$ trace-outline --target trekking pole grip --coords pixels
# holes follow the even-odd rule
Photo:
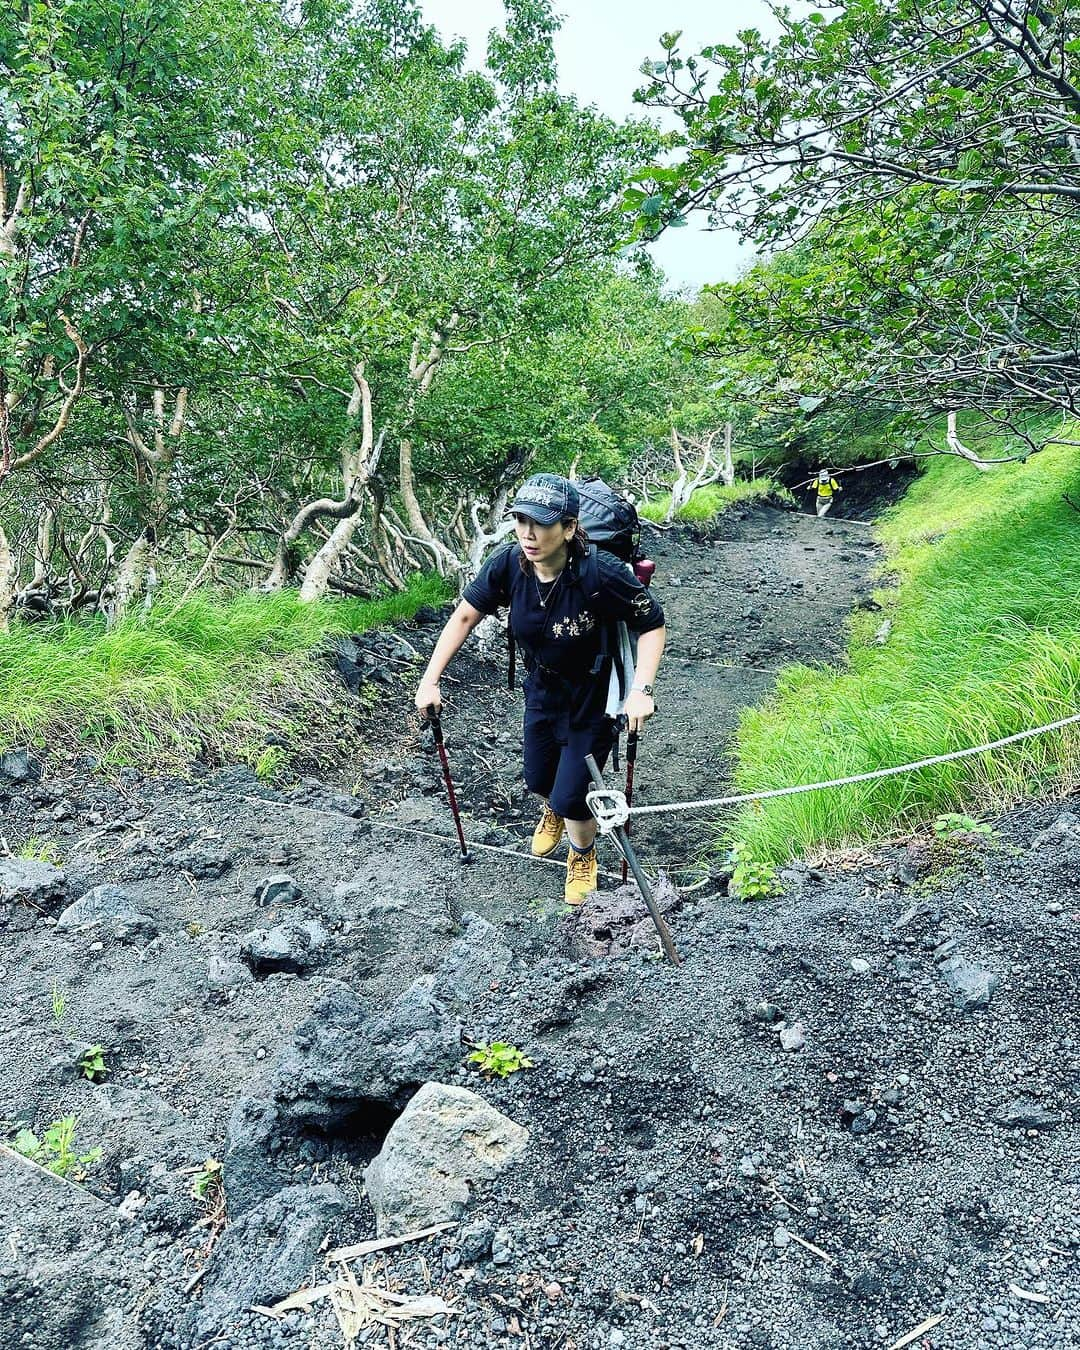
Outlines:
[[[431,727],[434,740],[437,745],[443,745],[443,735],[441,723],[441,714],[434,704],[428,706],[425,712],[426,719]]]

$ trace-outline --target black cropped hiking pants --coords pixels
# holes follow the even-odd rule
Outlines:
[[[584,756],[591,753],[602,770],[613,745],[614,723],[607,716],[594,719],[579,727],[571,726],[569,712],[554,712],[525,708],[523,735],[524,777],[529,790],[547,799],[555,814],[576,821],[586,821],[592,818],[586,803],[586,794],[592,786]]]

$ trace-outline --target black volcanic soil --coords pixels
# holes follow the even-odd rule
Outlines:
[[[421,1073],[423,1054],[381,1087],[356,1064],[301,1113],[282,1086],[298,1059],[332,1046],[349,1016],[412,1034],[404,1009],[416,990],[434,990],[432,1043],[444,1035],[436,1078],[473,1089],[530,1131],[528,1149],[475,1195],[457,1228],[387,1254],[376,1273],[404,1294],[440,1293],[456,1315],[361,1329],[357,1345],[503,1346],[533,1350],[890,1347],[926,1322],[913,1345],[958,1350],[1062,1350],[1080,1343],[1077,1123],[1080,828],[1067,803],[1030,803],[997,822],[993,836],[921,837],[853,855],[825,871],[792,865],[779,898],[745,905],[726,897],[706,815],[647,817],[634,834],[644,864],[674,882],[669,919],[684,964],[671,968],[646,930],[633,946],[611,905],[631,899],[612,878],[577,917],[565,913],[557,867],[481,850],[470,868],[455,860],[438,765],[410,715],[412,671],[386,685],[362,725],[366,751],[349,776],[268,789],[242,768],[156,781],[131,773],[115,784],[78,769],[0,788],[0,834],[13,855],[30,839],[55,845],[60,869],[0,861],[0,948],[5,1014],[0,1030],[0,1110],[7,1136],[75,1114],[77,1152],[102,1151],[76,1187],[0,1152],[0,1350],[343,1346],[343,1333],[326,1302],[276,1320],[250,1308],[323,1274],[318,1247],[368,1239],[376,1229],[361,1174]],[[875,552],[866,526],[761,507],[727,516],[710,530],[647,535],[671,632],[654,721],[641,745],[637,801],[666,803],[723,792],[726,746],[741,709],[765,697],[780,664],[838,657],[846,614],[865,597]],[[472,841],[523,852],[534,815],[518,776],[519,695],[505,691],[505,667],[466,652],[451,670],[444,727]],[[525,1049],[535,1067],[494,1082],[445,1054],[445,1030],[460,1024],[465,1041],[506,1040]],[[248,934],[295,921],[316,924],[292,971],[244,954]],[[81,929],[56,925],[66,906],[100,885],[122,887],[133,915]],[[191,1190],[203,1161],[227,1156],[229,1228]],[[239,1140],[238,1103],[276,1103],[279,1124]],[[77,1073],[81,1053],[103,1045],[110,1073],[96,1084]],[[424,655],[439,632],[435,617],[401,632]],[[981,979],[990,1001],[966,1011],[956,986]],[[294,883],[260,895],[261,882],[285,874]]]

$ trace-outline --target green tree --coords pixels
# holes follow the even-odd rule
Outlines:
[[[183,398],[175,382],[166,397],[162,366],[176,379],[184,365],[170,353],[171,343],[191,341],[198,308],[193,266],[198,244],[235,202],[238,109],[228,101],[238,87],[232,75],[246,40],[275,7],[228,0],[180,0],[167,7],[140,0],[120,6],[107,0],[73,0],[65,6],[22,0],[0,16],[0,470],[0,492],[9,492],[12,476],[34,470],[61,476],[65,470],[65,435],[98,373],[115,389],[153,391],[154,429],[167,435],[183,421]],[[0,526],[0,625],[5,625],[13,598],[14,572],[8,539]],[[168,458],[169,442],[155,445],[152,452]]]
[[[242,367],[266,382],[337,392],[339,408],[332,461],[325,440],[295,447],[309,461],[314,492],[281,523],[278,559],[269,584],[285,584],[306,532],[327,521],[330,533],[306,561],[301,594],[315,599],[337,573],[362,525],[385,578],[399,585],[402,562],[424,554],[444,571],[463,566],[461,545],[441,537],[431,518],[445,513],[439,492],[416,481],[417,422],[436,381],[453,379],[453,367],[479,349],[494,353],[526,338],[539,341],[557,324],[566,294],[589,282],[594,262],[616,250],[624,232],[619,193],[628,168],[656,142],[646,125],[620,126],[554,91],[551,8],[531,0],[508,4],[508,38],[493,38],[488,76],[464,71],[461,50],[444,48],[413,6],[372,4],[354,15],[341,15],[313,40],[301,72],[286,98],[312,132],[298,165],[279,165],[268,191],[274,204],[266,223],[253,221],[240,249],[230,246],[222,291],[243,323],[229,339]],[[510,449],[505,464],[491,464],[479,529],[492,527],[500,486],[519,453]],[[391,455],[397,463],[393,482],[386,477]]]
[[[299,580],[306,599],[332,588],[363,592],[423,564],[460,574],[500,520],[506,486],[532,462],[610,468],[696,377],[675,342],[684,310],[661,296],[658,278],[614,258],[625,240],[622,188],[629,168],[655,153],[658,135],[647,124],[618,124],[556,92],[552,37],[558,25],[546,0],[510,0],[504,32],[493,33],[486,72],[466,71],[461,48],[443,44],[412,0],[325,0],[300,7],[182,0],[164,10],[148,0],[73,0],[61,7],[27,0],[0,18],[0,263],[6,286],[0,298],[0,610],[96,605],[116,617],[140,595],[149,604],[158,572],[279,587]]]
[[[1022,205],[1071,211],[1080,196],[1080,47],[1075,0],[961,0],[860,0],[836,8],[834,18],[814,11],[798,19],[780,5],[772,8],[782,33],[771,42],[750,28],[734,44],[708,46],[695,56],[681,55],[678,32],[664,36],[665,58],[645,70],[652,77],[638,95],[644,102],[673,110],[682,122],[685,156],[672,175],[656,179],[664,207],[720,206],[756,237],[790,239],[824,212],[846,204],[866,204],[908,183],[972,194],[983,204],[1010,199]]]
[[[813,366],[814,397],[837,391],[909,413],[977,405],[1018,431],[1031,408],[1076,411],[1080,384],[1075,256],[1080,185],[1080,57],[1075,0],[1052,0],[1037,7],[1012,0],[859,0],[834,11],[796,17],[777,7],[780,36],[770,41],[749,29],[736,42],[684,57],[677,33],[664,37],[665,59],[652,65],[641,99],[673,110],[682,122],[680,162],[645,170],[629,199],[646,234],[691,210],[703,210],[762,242],[799,245],[793,261],[760,268],[738,295],[749,311],[746,326],[783,362]]]

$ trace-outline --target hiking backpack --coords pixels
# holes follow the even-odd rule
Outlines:
[[[633,567],[641,558],[640,542],[641,526],[637,511],[633,503],[619,494],[598,477],[592,476],[577,483],[580,504],[579,521],[591,541]]]

